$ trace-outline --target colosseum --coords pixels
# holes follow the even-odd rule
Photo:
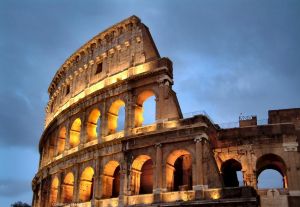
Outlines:
[[[300,159],[299,153],[300,123],[300,108],[294,109],[272,110],[268,112],[268,120],[261,124],[255,116],[240,117],[236,127],[225,127],[215,123],[204,113],[183,116],[176,94],[172,89],[173,81],[172,60],[160,56],[148,28],[135,16],[131,16],[97,35],[72,54],[57,71],[48,89],[49,101],[46,107],[45,127],[39,143],[40,161],[38,170],[32,182],[33,196],[32,207],[73,206],[83,207],[148,206],[209,206],[213,207],[234,206],[260,206],[264,207],[275,206],[284,206],[295,207],[300,205]],[[273,169],[280,173],[282,186],[278,188],[258,188],[258,176],[266,169]],[[144,125],[144,104],[150,97],[154,98],[155,108],[154,123]],[[124,110],[124,116],[119,115],[120,110]],[[239,172],[242,179],[238,180]]]

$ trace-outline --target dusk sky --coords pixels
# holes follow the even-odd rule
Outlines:
[[[31,181],[37,171],[39,158],[38,143],[43,129],[45,113],[44,109],[48,100],[47,89],[56,71],[71,54],[95,35],[116,23],[132,15],[137,15],[149,28],[161,56],[170,58],[173,62],[175,84],[173,88],[177,94],[183,113],[205,110],[215,123],[237,122],[239,115],[257,115],[259,120],[267,118],[267,110],[300,107],[300,1],[235,0],[163,1],[132,0],[128,1],[110,1],[40,0],[34,1],[0,0],[0,150],[0,206],[5,207],[17,201],[22,201],[31,204],[32,195],[31,188]]]

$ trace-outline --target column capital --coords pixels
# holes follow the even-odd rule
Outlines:
[[[162,147],[162,143],[157,143],[153,146],[155,146],[155,148],[161,148]]]
[[[210,140],[209,139],[206,133],[202,133],[204,134],[197,135],[194,139],[194,142],[198,143],[199,142],[206,141]]]

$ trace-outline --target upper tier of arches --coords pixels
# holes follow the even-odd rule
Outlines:
[[[140,74],[147,71],[146,67],[134,67],[160,58],[158,51],[147,27],[141,23],[137,17],[133,16],[115,25],[96,36],[68,58],[61,68],[56,73],[48,89],[50,99],[46,108],[46,121],[45,125],[49,124],[53,118],[66,108],[73,104],[87,95],[108,86],[121,80],[125,80],[134,75]]]

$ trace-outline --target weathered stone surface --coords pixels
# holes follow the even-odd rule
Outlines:
[[[300,109],[269,111],[269,124],[257,126],[257,119],[241,120],[239,128],[222,129],[205,115],[196,115],[190,118],[183,118],[175,92],[172,90],[173,76],[172,62],[167,58],[160,57],[147,27],[137,17],[132,16],[99,34],[89,41],[68,58],[56,74],[49,87],[50,100],[46,108],[45,128],[39,144],[40,156],[39,170],[32,182],[33,195],[33,207],[64,206],[142,206],[148,204],[164,206],[258,206],[258,192],[260,196],[261,206],[273,206],[278,203],[283,206],[295,206],[299,199],[300,185],[299,132],[299,119]],[[269,168],[278,170],[284,176],[284,189],[257,191],[257,178],[262,171]],[[156,99],[155,123],[143,127],[143,102],[153,95]],[[117,126],[121,106],[125,108],[124,129],[119,132]],[[238,186],[236,171],[242,171],[244,188]]]

